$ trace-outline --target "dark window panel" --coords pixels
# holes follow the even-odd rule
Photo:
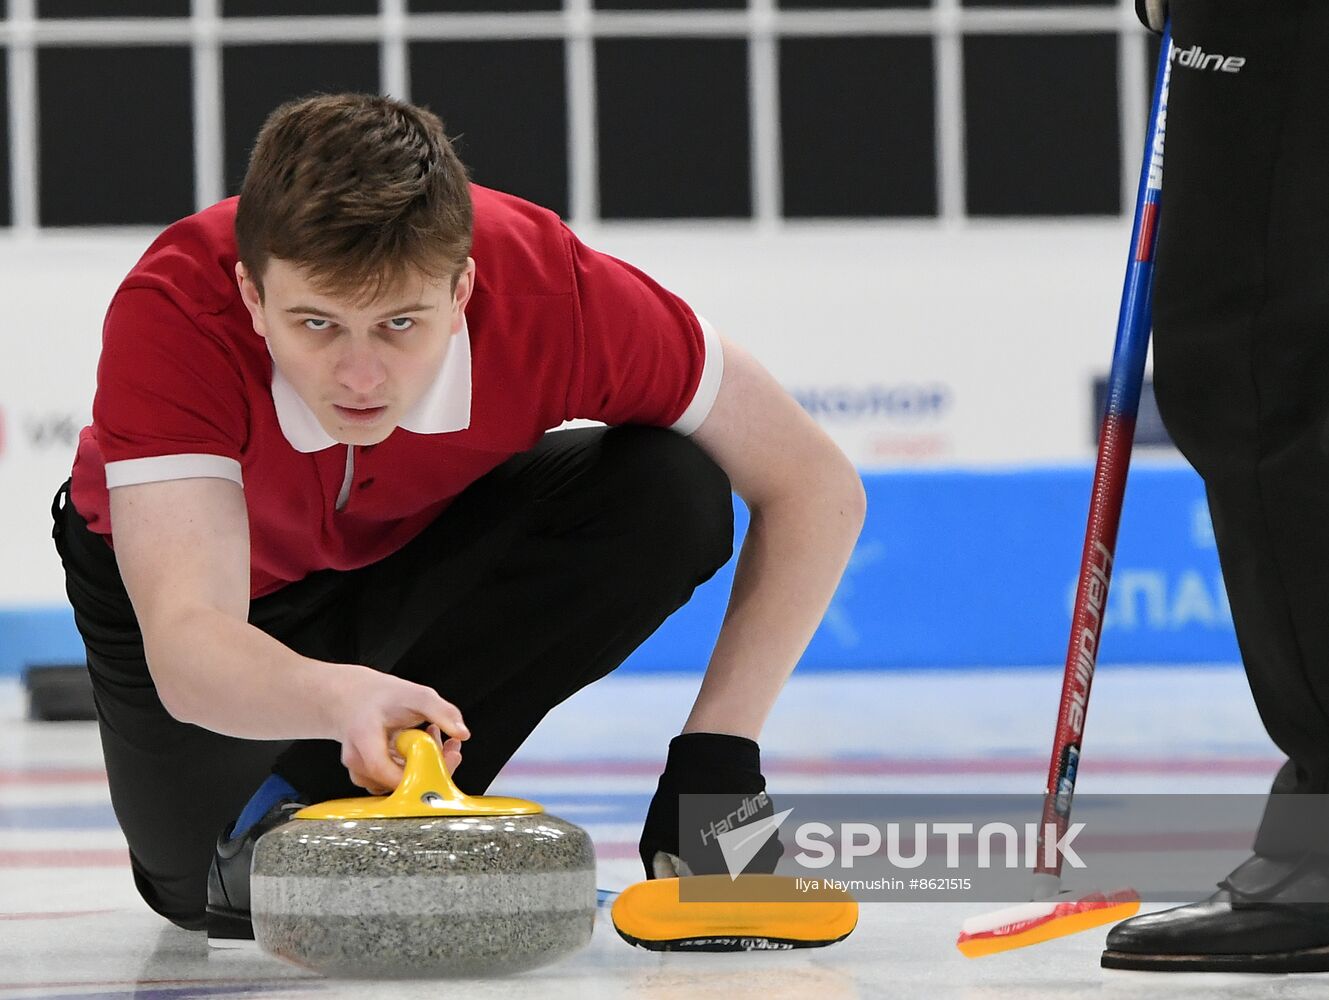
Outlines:
[[[8,87],[7,62],[8,52],[0,47],[0,226],[11,226],[13,222],[13,208],[11,204],[11,175],[9,157]]]
[[[412,100],[438,113],[475,182],[518,195],[567,216],[569,202],[568,153],[564,42],[560,39],[412,43],[410,50]]]
[[[932,0],[777,0],[777,7],[792,10],[815,9],[925,9],[933,6]]]
[[[288,100],[313,94],[350,91],[376,93],[380,90],[378,45],[368,43],[226,46],[223,51],[225,167],[228,193],[239,193],[252,145],[263,122],[276,107]]]
[[[593,7],[602,10],[711,10],[715,9],[736,10],[747,9],[747,0],[593,0]]]
[[[464,12],[490,13],[495,12],[530,11],[556,11],[562,9],[562,0],[408,0],[408,10],[413,13]]]
[[[222,0],[222,16],[233,17],[325,15],[373,15],[378,13],[379,5],[378,0]]]
[[[747,218],[752,212],[750,169],[747,41],[740,39],[650,39],[599,39],[596,43],[600,215],[605,218]]]
[[[964,37],[965,152],[967,209],[970,216],[1050,216],[1119,214],[1120,210],[1120,140],[1118,111],[1117,38],[1115,34],[971,35]]]
[[[780,103],[784,215],[788,217],[931,216],[937,213],[937,199],[933,45],[931,37],[782,38],[779,49]]]
[[[188,17],[190,13],[190,0],[36,0],[36,14],[40,18],[156,17]]]
[[[193,133],[190,50],[182,47],[128,47],[86,48],[42,47],[37,50],[39,109],[40,221],[42,225],[152,225],[170,223],[194,210]]]

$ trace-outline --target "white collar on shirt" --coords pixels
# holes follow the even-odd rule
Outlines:
[[[438,375],[427,391],[398,424],[401,428],[416,434],[442,434],[466,429],[470,424],[472,381],[470,340],[464,317],[462,329],[453,336]],[[274,364],[271,390],[279,424],[284,435],[293,448],[302,453],[317,452],[338,443],[323,429],[316,416]]]

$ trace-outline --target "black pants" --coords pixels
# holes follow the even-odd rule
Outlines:
[[[454,778],[467,793],[480,794],[549,710],[579,689],[613,670],[730,557],[732,545],[732,504],[728,478],[695,444],[666,430],[618,427],[549,433],[536,448],[507,462],[469,488],[438,520],[398,553],[360,571],[319,573],[251,603],[250,622],[304,655],[345,662],[359,662],[433,687],[460,708],[472,734]],[[141,635],[110,548],[89,530],[62,488],[54,510],[56,544],[65,565],[68,595],[87,649],[113,806],[129,847],[136,886],[151,907],[184,928],[202,927],[206,875],[215,839],[272,770],[314,800],[367,793],[350,784],[335,742],[310,740],[287,743],[239,740],[174,720],[160,704],[144,658]]]
[[[1329,792],[1329,458],[1325,446],[1329,417],[1329,58],[1329,4],[1314,0],[1172,0],[1171,9],[1176,48],[1245,59],[1238,72],[1173,64],[1154,299],[1155,377],[1160,411],[1176,443],[1204,479],[1241,653],[1261,719],[1288,761],[1275,781],[1275,792]],[[1273,799],[1255,848],[1270,855],[1329,850],[1329,825],[1284,822]]]

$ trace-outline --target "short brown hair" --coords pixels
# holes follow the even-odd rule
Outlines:
[[[425,109],[390,98],[364,94],[317,95],[289,102],[272,111],[258,134],[242,188],[235,225],[239,257],[262,293],[262,275],[270,257],[287,260],[301,268],[320,289],[352,294],[366,302],[416,269],[433,277],[458,276],[472,245],[472,207],[466,169],[455,153],[437,116]]]

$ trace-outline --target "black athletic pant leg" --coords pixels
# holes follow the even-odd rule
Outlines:
[[[544,715],[574,691],[610,671],[728,559],[732,543],[732,503],[727,478],[693,443],[670,432],[643,427],[557,432],[479,481],[415,541],[379,564],[353,573],[322,573],[252,603],[250,621],[308,656],[372,665],[432,685],[462,708],[472,732],[456,779],[468,792],[481,792]],[[226,738],[172,719],[159,704],[143,659],[141,639],[111,553],[68,505],[57,513],[57,541],[94,681],[112,800],[129,845],[139,891],[153,908],[183,927],[201,927],[207,868],[216,837],[273,767],[313,799],[364,792],[350,784],[333,742],[267,743]]]
[[[1183,56],[1173,62],[1154,300],[1155,377],[1160,410],[1173,438],[1205,482],[1237,636],[1256,705],[1272,738],[1290,760],[1274,784],[1279,792],[1329,792],[1329,461],[1323,443],[1329,412],[1329,104],[1329,6],[1312,0],[1173,0],[1174,45]],[[1255,847],[1263,855],[1326,851],[1329,825],[1283,822],[1272,804]],[[1234,56],[1245,60],[1234,72],[1223,69]]]

